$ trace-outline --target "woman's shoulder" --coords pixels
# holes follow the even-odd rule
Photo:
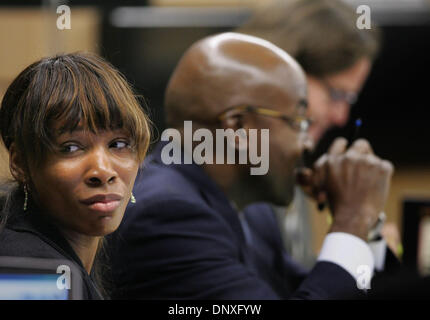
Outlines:
[[[35,205],[31,210],[24,211],[20,208],[12,206],[7,215],[5,215],[4,228],[0,229],[0,256],[16,256],[40,258],[62,259],[73,260],[70,256],[68,250],[73,250],[68,247],[64,249],[64,244],[66,241],[54,225],[44,218]]]
[[[69,259],[61,253],[54,247],[45,241],[36,234],[29,232],[6,227],[0,233],[0,257],[20,257],[31,258],[54,259],[58,261],[66,261],[74,266],[72,270],[77,271],[83,286],[82,299],[101,299],[102,297],[90,282],[92,281],[89,276],[84,276],[84,274],[77,264],[73,261]],[[70,267],[72,265],[66,264]]]
[[[64,258],[57,250],[43,240],[37,235],[30,232],[16,230],[6,227],[0,233],[0,256],[17,256],[28,257],[51,258],[55,258],[59,259]]]

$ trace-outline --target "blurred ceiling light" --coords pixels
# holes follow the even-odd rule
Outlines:
[[[232,27],[240,25],[246,21],[252,13],[251,9],[240,7],[148,7],[119,7],[112,10],[110,17],[111,24],[116,27],[125,28],[165,27]]]
[[[149,4],[153,6],[188,6],[186,7],[193,6],[191,7],[198,6],[198,7],[205,6],[209,6],[213,7],[220,6],[241,6],[252,7],[257,6],[271,1],[273,0],[149,0]]]

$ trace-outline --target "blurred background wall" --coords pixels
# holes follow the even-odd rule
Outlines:
[[[186,48],[196,40],[210,34],[231,30],[246,21],[256,7],[263,5],[269,0],[186,0],[118,1],[38,1],[4,0],[0,6],[0,98],[14,77],[27,65],[39,58],[59,52],[90,51],[101,54],[121,70],[140,93],[146,97],[159,132],[164,129],[163,114],[163,93],[171,71]],[[396,169],[386,211],[389,219],[402,228],[402,202],[407,197],[430,198],[430,139],[427,111],[430,107],[428,96],[430,63],[430,12],[424,1],[370,0],[366,1],[347,1],[355,5],[367,3],[372,7],[372,16],[384,31],[384,46],[357,104],[353,108],[350,123],[343,129],[331,130],[318,147],[321,153],[337,135],[350,136],[353,121],[359,116],[363,119],[362,136],[368,138],[375,148],[376,153],[393,161]],[[327,212],[313,214],[315,239],[314,247],[317,252],[328,226],[326,216]],[[67,3],[71,9],[71,30],[58,30],[56,26],[57,15],[56,6]],[[0,178],[8,177],[9,171],[5,151],[0,150]]]

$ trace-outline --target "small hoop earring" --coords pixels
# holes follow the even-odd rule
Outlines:
[[[27,210],[28,202],[28,189],[27,184],[24,184],[24,188],[23,186],[24,192],[24,196],[25,194],[23,209],[25,211]]]
[[[130,202],[134,204],[135,202],[136,204],[136,199],[133,194],[132,192],[131,195]]]

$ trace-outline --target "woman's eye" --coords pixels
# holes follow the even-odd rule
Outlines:
[[[66,145],[62,146],[61,151],[61,152],[66,153],[72,153],[77,151],[81,148],[77,145],[71,144],[70,145]]]
[[[116,141],[112,142],[110,146],[114,148],[119,149],[127,148],[131,145],[129,143],[125,141],[119,140],[120,141]]]

